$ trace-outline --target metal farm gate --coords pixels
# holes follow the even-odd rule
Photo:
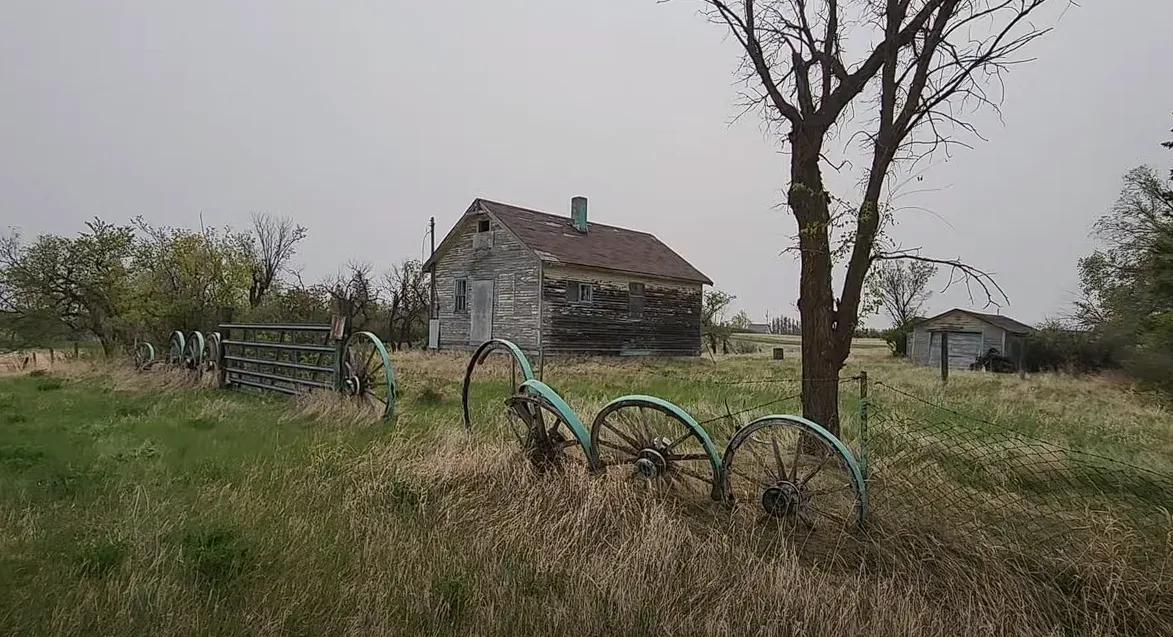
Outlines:
[[[393,417],[396,393],[393,371],[385,347],[379,338],[369,332],[357,332],[344,339],[341,320],[332,325],[294,324],[287,325],[249,324],[220,324],[220,345],[219,386],[226,388],[237,387],[295,395],[300,395],[316,390],[338,391],[382,411],[384,418]]]

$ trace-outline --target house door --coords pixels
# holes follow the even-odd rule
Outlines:
[[[492,338],[493,304],[494,280],[472,280],[470,312],[470,345],[478,345]]]

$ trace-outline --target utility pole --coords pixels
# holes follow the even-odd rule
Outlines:
[[[430,310],[430,318],[438,318],[438,314],[436,306],[435,267],[433,267],[430,274],[431,278],[430,291],[431,289]],[[435,254],[435,219],[433,215],[429,221],[429,228],[430,246],[429,259]]]
[[[439,324],[436,281],[436,274],[435,265],[433,262],[430,272],[430,288],[428,340],[430,348],[438,349],[439,343]],[[435,255],[435,219],[433,215],[429,220],[428,232],[430,240],[430,245],[429,260]]]

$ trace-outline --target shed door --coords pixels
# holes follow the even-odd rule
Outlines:
[[[470,315],[470,345],[478,345],[492,338],[493,304],[494,281],[490,280],[472,280]]]
[[[983,336],[981,332],[968,332],[948,331],[948,345],[949,367],[954,368],[968,368],[982,352]],[[932,332],[930,339],[929,364],[935,366],[940,366],[941,332]]]

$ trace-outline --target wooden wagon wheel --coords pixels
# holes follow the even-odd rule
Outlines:
[[[510,392],[517,391],[519,384],[516,374],[520,371],[520,383],[534,378],[532,366],[522,350],[514,343],[505,339],[492,339],[481,344],[473,354],[467,366],[462,386],[462,408],[463,426],[471,435],[470,394],[471,382],[474,370],[485,362],[489,355],[496,351],[503,351],[511,356],[511,369]]]
[[[867,517],[867,489],[861,471],[852,453],[841,441],[818,424],[799,416],[787,415],[768,415],[750,422],[735,433],[724,452],[723,481],[722,488],[725,504],[733,509],[748,509],[759,518],[775,519],[800,532],[811,533],[823,528],[833,532],[851,531],[862,527]]]
[[[510,430],[521,447],[523,453],[538,469],[561,468],[572,462],[583,463],[592,471],[596,469],[594,455],[591,450],[589,432],[566,403],[552,388],[534,378],[522,383],[520,392],[506,399],[507,417]]]
[[[169,338],[169,344],[168,353],[166,361],[168,365],[178,365],[182,363],[186,345],[186,339],[183,333],[179,331],[173,331]]]
[[[380,412],[381,419],[388,420],[394,418],[395,402],[398,394],[392,366],[385,346],[377,336],[370,332],[363,331],[354,333],[346,341],[341,368],[343,393],[356,399],[360,404],[374,408]]]
[[[150,368],[155,361],[155,350],[152,344],[145,342],[140,342],[136,347],[134,353],[134,363],[137,370],[142,371]]]
[[[201,351],[201,359],[202,371],[214,372],[218,370],[221,364],[222,339],[220,332],[214,331],[209,334]]]
[[[595,418],[591,431],[592,447],[597,455],[597,466],[629,466],[633,475],[649,480],[660,481],[670,486],[699,487],[707,490],[711,498],[720,501],[721,459],[708,434],[692,416],[674,404],[654,396],[632,395],[622,397],[608,403]]]
[[[198,373],[202,373],[202,361],[206,345],[206,341],[202,333],[198,330],[192,332],[188,338],[183,351],[183,358],[182,362],[184,367],[190,370]]]

